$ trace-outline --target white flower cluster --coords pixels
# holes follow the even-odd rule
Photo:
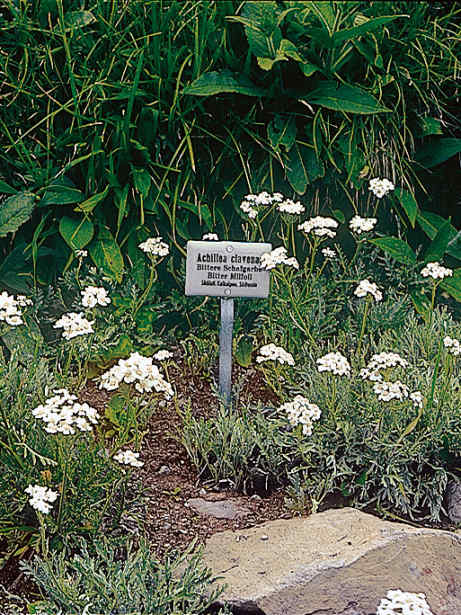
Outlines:
[[[161,350],[156,353],[155,353],[152,358],[157,361],[164,361],[169,359],[173,357],[173,353],[167,350]]]
[[[141,393],[155,391],[164,393],[165,397],[170,398],[173,394],[173,390],[170,384],[164,379],[157,366],[153,364],[152,357],[144,357],[137,352],[133,352],[128,359],[120,359],[117,364],[101,376],[100,388],[108,390],[116,390],[122,382],[129,383],[135,382],[135,389]]]
[[[449,277],[453,275],[453,270],[442,266],[440,264],[437,260],[436,262],[432,262],[428,263],[421,271],[421,275],[424,277],[431,277],[434,279],[442,279],[446,277]]]
[[[83,259],[83,258],[87,257],[88,253],[87,250],[86,250],[80,249],[82,250],[76,250],[75,254],[79,259]]]
[[[405,368],[408,366],[408,362],[398,354],[393,352],[383,352],[378,354],[374,354],[366,366],[360,372],[360,376],[364,379],[377,382],[382,381],[382,376],[379,372],[381,370],[398,366]]]
[[[355,215],[349,222],[349,226],[352,231],[360,235],[363,232],[368,232],[373,229],[377,222],[377,218],[363,218],[357,215]]]
[[[413,403],[415,407],[422,408],[423,404],[423,397],[421,392],[420,391],[416,391],[411,393],[410,393],[409,397],[410,399]]]
[[[219,239],[217,234],[213,233],[208,233],[203,235],[202,240],[211,241],[218,241]]]
[[[11,326],[17,326],[23,324],[21,308],[32,304],[31,300],[22,295],[16,296],[16,299],[13,295],[9,295],[5,290],[0,295],[0,321],[4,321]]]
[[[389,193],[395,189],[395,185],[389,180],[385,178],[381,179],[379,178],[375,178],[370,180],[369,184],[369,188],[377,198],[381,198]]]
[[[142,467],[144,464],[144,462],[140,461],[138,452],[134,452],[130,450],[124,450],[126,451],[121,451],[114,456],[114,459],[120,463],[126,465],[130,465],[133,467]]]
[[[261,257],[261,265],[263,269],[270,270],[280,265],[285,265],[290,266],[296,269],[299,269],[299,263],[295,257],[288,257],[286,248],[282,247],[278,247],[268,253],[264,253]]]
[[[450,336],[446,336],[443,340],[444,345],[449,351],[449,352],[455,356],[459,356],[461,353],[461,345],[458,339],[449,337]]]
[[[260,347],[259,354],[256,359],[256,362],[259,363],[267,361],[273,361],[278,362],[282,364],[287,364],[292,366],[295,364],[293,356],[288,352],[272,343]]]
[[[272,195],[265,191],[264,191],[257,195],[253,194],[249,194],[245,196],[240,206],[240,209],[249,216],[250,220],[256,218],[258,211],[258,207],[262,205],[266,206],[271,205],[274,203],[281,203],[284,199],[283,195],[279,193],[273,193]]]
[[[330,238],[334,238],[336,234],[335,230],[338,226],[338,224],[333,218],[327,217],[316,216],[298,225],[297,229],[303,231],[306,235],[312,232],[315,235],[319,237],[326,236]]]
[[[156,256],[161,257],[167,256],[169,252],[169,248],[168,244],[164,243],[161,237],[155,238],[149,238],[143,243],[139,244],[139,248],[146,253]]]
[[[394,382],[385,382],[387,381],[376,382],[373,388],[374,393],[377,395],[379,400],[384,401],[390,401],[396,399],[402,401],[409,396],[409,391],[407,385],[398,380]]]
[[[107,306],[111,301],[106,290],[102,287],[89,286],[81,291],[82,297],[82,305],[85,307],[92,308],[96,306],[96,305]]]
[[[54,324],[54,328],[63,328],[63,337],[68,340],[78,336],[88,334],[94,332],[92,326],[95,321],[88,321],[84,316],[82,312],[78,313],[72,312],[65,314]]]
[[[282,202],[278,203],[277,208],[279,212],[283,213],[287,213],[293,215],[299,215],[305,212],[305,208],[299,201],[295,203],[292,199],[285,198]]]
[[[381,600],[377,608],[376,615],[434,615],[430,608],[429,604],[427,603],[425,594],[421,593],[417,594],[400,590],[389,590],[387,593],[387,597],[382,599]]]
[[[336,252],[332,249],[328,247],[326,247],[321,250],[321,251],[324,257],[327,258],[332,258],[330,259],[336,258]]]
[[[371,282],[367,279],[363,279],[359,284],[354,291],[354,295],[358,297],[365,297],[368,293],[374,298],[377,303],[382,300],[383,296],[377,285],[373,282]]]
[[[92,431],[92,425],[96,424],[99,417],[97,410],[85,403],[79,403],[76,396],[69,393],[67,389],[53,390],[55,395],[47,399],[44,404],[41,404],[32,410],[32,414],[38,419],[43,420],[46,425],[44,428],[48,433],[62,433],[66,435],[75,434],[75,427],[82,431]]]
[[[319,419],[321,415],[321,411],[317,405],[312,403],[308,399],[298,394],[292,401],[284,404],[279,407],[279,411],[286,412],[290,424],[294,426],[301,424],[302,426],[302,431],[304,435],[312,435],[313,421]]]
[[[35,509],[44,514],[48,514],[52,508],[51,504],[57,500],[58,493],[39,485],[29,485],[25,490],[26,493],[32,497],[29,500],[29,504]]]
[[[336,375],[349,375],[350,373],[351,367],[346,357],[338,352],[331,352],[318,359],[317,360],[317,368],[319,372],[328,371],[326,372],[331,372]]]

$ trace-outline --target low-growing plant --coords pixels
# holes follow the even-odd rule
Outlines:
[[[204,614],[223,591],[220,587],[209,587],[217,580],[201,561],[201,552],[193,550],[193,544],[181,554],[169,553],[161,562],[153,556],[146,541],[141,540],[137,548],[128,540],[116,542],[99,539],[91,543],[80,539],[77,552],[71,555],[64,551],[52,555],[47,559],[35,558],[32,563],[24,563],[22,567],[26,574],[33,579],[44,595],[44,599],[33,604],[34,611],[50,615],[69,615],[77,612],[127,614],[184,615],[188,613]],[[229,611],[221,610],[222,615]]]

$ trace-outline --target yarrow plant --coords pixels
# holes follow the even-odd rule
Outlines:
[[[461,344],[458,339],[452,338],[448,336],[445,336],[443,340],[444,347],[447,348],[450,353],[455,356],[459,356],[461,353]]]
[[[208,233],[203,235],[202,240],[209,241],[219,241],[218,235],[214,233]]]
[[[82,312],[78,313],[70,312],[65,314],[54,324],[54,328],[63,328],[62,337],[69,340],[82,335],[86,335],[94,332],[93,327],[94,321],[87,320]]]
[[[260,347],[259,354],[256,359],[256,363],[260,363],[268,361],[272,361],[277,362],[281,364],[295,365],[294,359],[292,355],[281,347],[279,347],[272,343]]]
[[[149,238],[145,241],[139,244],[139,248],[147,254],[152,256],[163,257],[167,256],[169,253],[169,245],[163,242],[161,237],[157,237],[155,238]]]
[[[370,180],[368,189],[373,192],[374,195],[379,199],[385,196],[390,192],[394,190],[395,188],[394,184],[389,180],[385,178],[379,179],[381,178],[374,178]]]
[[[294,268],[295,269],[299,269],[299,263],[295,257],[288,257],[286,248],[282,247],[278,247],[268,253],[264,253],[261,257],[261,265],[263,269],[269,270],[273,269],[280,265],[286,265]]]
[[[22,313],[20,307],[24,307],[33,304],[31,300],[22,295],[14,296],[9,294],[4,290],[0,295],[0,321],[3,321],[12,326],[17,326],[23,324]]]
[[[321,412],[318,406],[312,403],[306,398],[298,394],[291,402],[286,402],[279,407],[279,412],[285,412],[290,423],[292,426],[302,425],[302,433],[305,435],[312,435],[313,421],[317,420],[321,417]]]
[[[173,357],[173,353],[167,350],[160,350],[155,353],[152,358],[157,361],[164,361],[172,358]]]
[[[397,589],[397,590],[388,590],[386,598],[382,598],[377,608],[376,615],[434,615],[429,605],[426,600],[426,595],[422,593],[415,593],[407,592]]]
[[[371,358],[366,367],[361,370],[359,375],[364,379],[372,381],[382,381],[382,376],[379,371],[398,366],[404,368],[408,367],[408,360],[401,358],[399,354],[392,352],[383,352],[378,354],[374,354]]]
[[[336,252],[332,249],[328,247],[326,247],[321,250],[321,251],[324,257],[326,258],[333,259],[337,257]]]
[[[425,267],[421,271],[421,275],[424,277],[430,277],[434,279],[434,280],[438,279],[442,280],[446,277],[449,277],[453,275],[453,270],[442,266],[440,264],[438,261],[434,262],[427,263]]]
[[[359,235],[363,232],[368,232],[373,229],[377,222],[377,218],[363,218],[357,215],[349,221],[349,226],[352,231]]]
[[[384,381],[380,382],[376,382],[373,388],[374,393],[377,395],[379,400],[387,402],[396,399],[402,401],[409,396],[409,391],[408,386],[401,382],[398,380],[394,382],[388,382]]]
[[[145,357],[134,351],[128,359],[120,359],[116,365],[106,372],[102,374],[99,387],[108,390],[114,390],[118,388],[122,382],[129,383],[135,383],[135,388],[140,393],[156,391],[164,394],[167,399],[173,396],[173,390],[171,384],[167,382],[160,372],[157,366],[153,364],[153,357]]]
[[[287,198],[281,202],[277,203],[277,210],[282,213],[285,213],[293,215],[299,215],[305,212],[305,208],[299,201],[295,202],[292,200]]]
[[[52,504],[57,500],[58,493],[45,487],[38,485],[30,485],[24,490],[30,496],[29,503],[34,509],[43,514],[49,514],[52,508]]]
[[[134,452],[130,450],[124,450],[126,451],[121,451],[115,455],[114,454],[114,459],[120,463],[120,464],[129,465],[133,467],[141,467],[145,464],[139,458],[139,452]]]
[[[97,410],[85,403],[79,403],[76,396],[69,393],[67,389],[54,390],[55,395],[47,399],[44,404],[41,404],[32,410],[32,413],[35,418],[42,420],[45,424],[44,430],[51,434],[60,433],[67,435],[76,433],[75,429],[82,431],[91,431],[93,425],[97,424],[99,416]]]
[[[268,192],[264,191],[257,195],[253,194],[246,195],[240,205],[241,211],[248,215],[249,219],[254,219],[258,216],[260,206],[270,206],[274,204],[283,202],[284,198],[282,194],[278,193],[269,194]]]
[[[102,287],[89,286],[81,291],[82,299],[82,305],[85,307],[92,308],[98,305],[102,306],[106,306],[110,304],[111,300],[106,290]]]
[[[329,217],[316,216],[298,225],[297,229],[308,235],[311,233],[317,237],[323,237],[334,238],[336,234],[336,230],[338,227],[337,221]]]
[[[367,279],[363,279],[359,284],[354,291],[354,295],[360,298],[366,297],[368,295],[372,296],[376,300],[374,301],[378,302],[382,300],[383,296],[377,285],[375,283],[371,282]]]
[[[316,360],[318,372],[330,372],[336,375],[346,375],[346,376],[350,375],[351,367],[349,362],[345,356],[338,352],[331,352]]]

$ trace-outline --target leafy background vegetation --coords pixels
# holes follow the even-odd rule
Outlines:
[[[124,267],[132,268],[134,279],[143,286],[148,271],[136,245],[154,230],[171,240],[176,249],[161,278],[168,288],[181,283],[180,264],[186,240],[213,229],[223,237],[241,239],[241,196],[264,188],[302,197],[312,212],[335,210],[337,216],[373,209],[366,186],[370,176],[388,176],[398,185],[392,205],[414,244],[423,241],[421,230],[432,239],[444,221],[437,215],[452,216],[455,227],[450,227],[450,241],[454,240],[459,219],[459,128],[457,79],[459,75],[459,7],[458,3],[348,2],[122,1],[43,0],[30,3],[3,0],[0,4],[0,94],[3,100],[0,121],[0,193],[5,194],[0,217],[1,255],[0,282],[19,292],[36,283],[47,283],[72,264],[73,250],[88,247],[92,260],[119,281]],[[456,240],[446,249],[459,258]]]

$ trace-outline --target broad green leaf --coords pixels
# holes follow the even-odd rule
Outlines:
[[[316,104],[333,110],[359,114],[370,114],[386,112],[392,111],[384,107],[370,94],[357,86],[353,86],[330,81],[322,84],[311,93],[301,98],[312,104]]]
[[[238,341],[236,345],[235,358],[238,364],[243,367],[248,367],[251,365],[253,348],[253,339],[248,336],[242,336]]]
[[[0,181],[0,193],[7,194],[16,194],[18,191],[5,182],[1,180]]]
[[[49,185],[41,200],[39,206],[67,204],[80,203],[84,198],[84,194],[79,190],[73,186],[57,183]]]
[[[402,433],[400,437],[398,438],[397,443],[398,444],[408,435],[415,429],[421,417],[423,412],[423,408],[420,408],[417,415],[415,419],[414,419],[410,422]]]
[[[251,1],[245,3],[242,12],[242,17],[233,18],[244,24],[245,33],[251,52],[258,57],[274,57],[275,51],[279,47],[282,37],[280,29],[278,26],[278,10],[277,3],[272,1]]]
[[[440,287],[452,296],[456,301],[461,302],[461,267],[453,271],[452,277],[448,277],[442,280]]]
[[[87,219],[75,219],[65,216],[63,216],[60,221],[59,226],[59,232],[69,247],[74,251],[83,249],[92,240],[94,233],[94,227],[91,221]]]
[[[325,168],[323,163],[318,157],[313,147],[301,146],[301,150],[302,156],[309,179],[311,182],[320,177],[324,177],[325,173]]]
[[[338,209],[336,209],[331,212],[334,218],[340,222],[342,224],[346,223],[345,222],[345,217],[344,213],[340,210]]]
[[[22,360],[33,360],[38,346],[44,341],[39,327],[33,319],[26,317],[26,326],[13,327],[2,336],[2,340],[10,351],[20,351],[20,356]]]
[[[146,198],[149,192],[151,184],[151,178],[149,174],[145,169],[141,168],[134,168],[133,166],[132,172],[134,184],[135,189],[145,198]]]
[[[334,46],[338,46],[344,42],[352,40],[381,28],[388,23],[396,19],[403,17],[409,17],[406,15],[393,15],[389,16],[382,16],[369,19],[360,25],[335,32],[332,37]]]
[[[461,231],[460,231],[450,238],[446,252],[450,255],[461,261]]]
[[[370,240],[370,243],[376,245],[389,254],[396,260],[401,263],[409,265],[416,264],[417,260],[414,252],[406,242],[396,237],[389,236]]]
[[[93,211],[96,206],[107,196],[109,189],[109,185],[107,185],[105,189],[101,192],[93,195],[78,205],[75,209],[75,211],[80,211],[85,213],[89,213]]]
[[[286,173],[287,179],[294,190],[301,195],[305,193],[309,182],[309,178],[305,163],[302,156],[299,144],[297,142],[290,150],[286,163]]]
[[[198,217],[200,222],[204,221],[209,231],[213,231],[213,221],[211,212],[207,204],[196,204],[183,201],[179,201],[178,203],[180,207],[187,210],[192,212]]]
[[[268,125],[267,131],[269,139],[273,148],[276,149],[282,145],[289,151],[294,143],[296,136],[296,125],[294,115],[282,116],[277,114]]]
[[[65,18],[66,30],[69,30],[75,27],[83,27],[90,24],[95,22],[96,18],[91,11],[83,10],[77,10],[66,14]]]
[[[415,227],[416,218],[418,211],[418,206],[414,197],[410,192],[404,189],[400,188],[396,188],[394,193],[399,202],[403,208],[413,228]]]
[[[138,334],[151,334],[154,322],[157,317],[154,311],[149,307],[142,307],[138,312],[136,316],[136,330]]]
[[[306,77],[309,77],[317,71],[320,70],[319,67],[312,63],[305,61],[304,62],[304,63],[299,65],[303,73]]]
[[[426,320],[431,310],[431,302],[428,296],[419,290],[410,290],[410,296],[413,304],[417,312]]]
[[[21,192],[5,199],[0,205],[0,237],[3,237],[12,232],[16,232],[20,226],[26,222],[30,218],[35,206],[35,195],[27,192]]]
[[[431,142],[416,153],[415,160],[418,162],[425,168],[431,168],[444,162],[461,151],[461,138],[443,138]]]
[[[416,219],[419,224],[428,237],[432,240],[436,235],[438,231],[445,223],[446,219],[439,215],[432,212],[426,211],[418,211]]]
[[[421,133],[423,136],[438,135],[444,134],[443,133],[440,120],[432,117],[425,117],[421,119]]]
[[[291,58],[299,62],[304,62],[303,57],[299,53],[296,45],[287,39],[282,39],[278,51],[278,53],[282,54],[287,57]]]
[[[119,247],[111,233],[106,227],[100,225],[97,237],[93,240],[89,246],[89,253],[96,266],[103,270],[108,276],[121,283],[124,269],[123,257]]]
[[[328,31],[331,34],[333,28],[335,23],[335,16],[331,1],[312,1],[307,4],[313,13],[314,12],[321,22],[322,24]]]
[[[203,74],[183,90],[183,93],[187,95],[204,96],[210,96],[225,93],[234,93],[257,97],[264,96],[266,91],[252,83],[250,80],[243,75],[235,76],[227,69],[222,71],[214,71]]]
[[[31,270],[30,259],[25,256],[26,243],[21,243],[10,252],[0,265],[0,285],[6,287],[11,290],[23,294],[27,294],[30,290],[32,283],[32,277],[30,273],[26,273]]]
[[[424,263],[432,262],[441,260],[445,253],[450,239],[452,237],[450,221],[446,220],[444,225],[441,226],[431,243],[428,247],[424,255]]]

